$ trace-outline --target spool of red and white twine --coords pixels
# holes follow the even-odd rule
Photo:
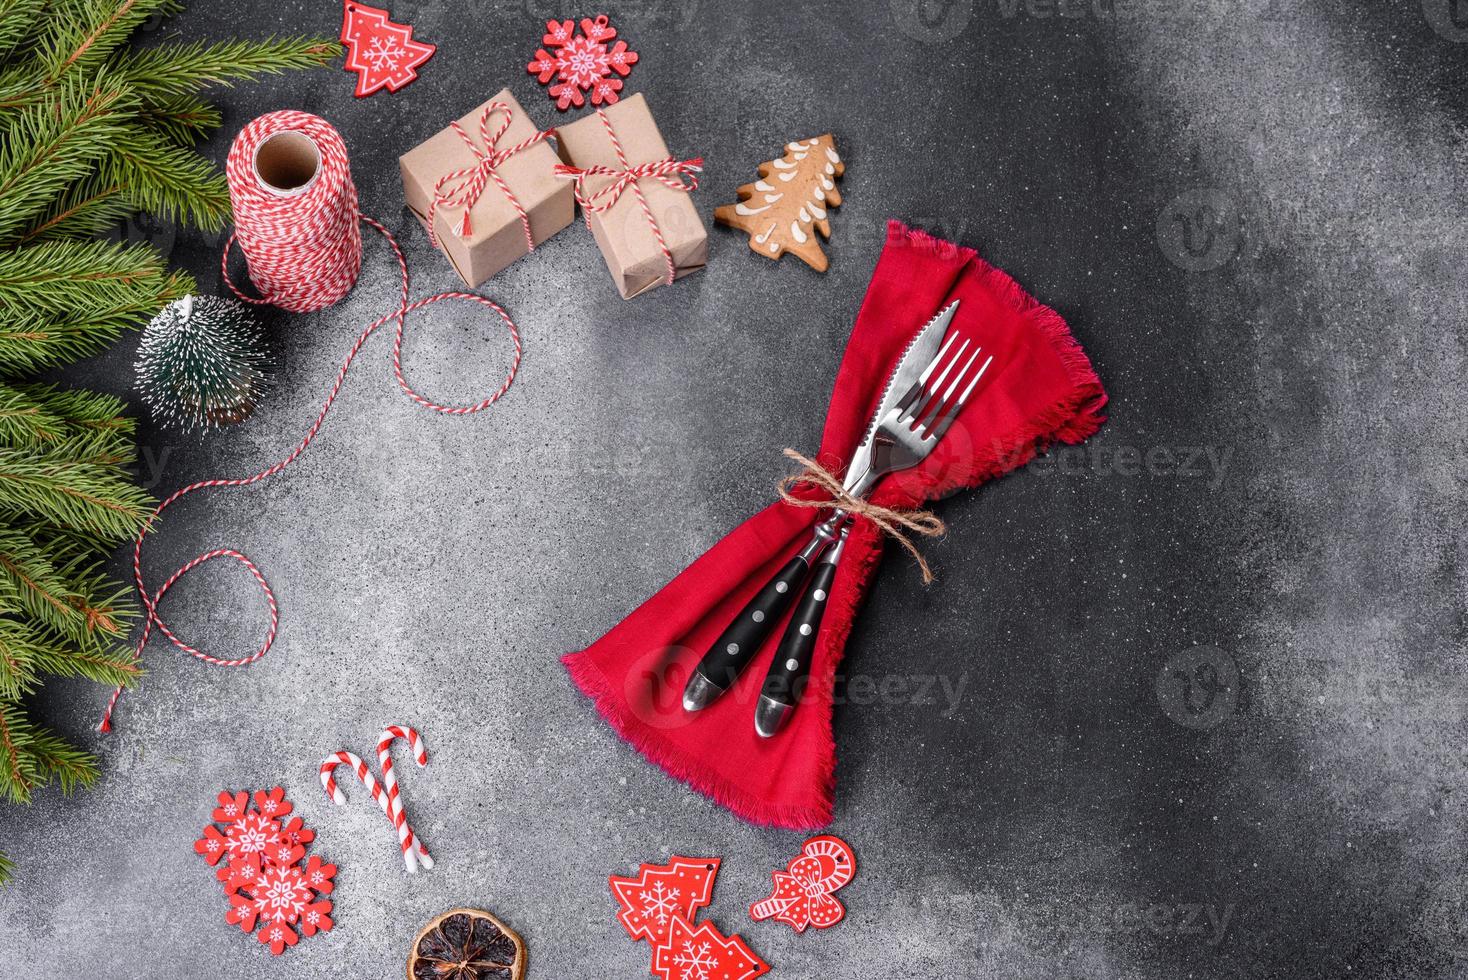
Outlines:
[[[300,457],[313,442],[342,387],[352,363],[370,336],[385,323],[395,323],[391,356],[394,375],[401,389],[418,405],[446,415],[467,415],[487,409],[509,389],[520,363],[521,343],[515,323],[501,307],[479,294],[450,291],[409,302],[409,272],[399,244],[383,225],[360,213],[344,141],[327,121],[308,113],[286,110],[258,117],[240,132],[229,151],[226,168],[236,224],[221,261],[226,284],[246,302],[275,305],[292,312],[313,312],[331,305],[345,296],[356,282],[362,262],[361,222],[370,225],[385,237],[399,268],[401,286],[397,307],[363,327],[351,346],[316,417],[295,447],[274,465],[246,477],[198,481],[175,492],[159,505],[134,543],[133,573],[146,618],[134,655],[139,659],[155,627],[182,652],[212,665],[232,667],[252,663],[267,654],[277,635],[279,617],[276,597],[260,569],[244,553],[228,547],[209,550],[182,565],[152,592],[143,579],[141,553],[143,541],[163,512],[180,499],[205,488],[249,486],[275,476]],[[415,390],[404,376],[401,358],[407,313],[449,298],[470,301],[491,309],[504,321],[514,348],[512,363],[501,387],[476,404],[459,406],[440,405]],[[268,610],[269,623],[265,639],[251,655],[235,659],[217,658],[183,641],[161,617],[157,606],[170,589],[194,568],[216,558],[229,558],[243,565],[259,586]],[[234,241],[239,242],[260,297],[246,296],[228,276],[228,254]],[[119,686],[110,696],[99,730],[111,731],[111,718],[123,689]]]

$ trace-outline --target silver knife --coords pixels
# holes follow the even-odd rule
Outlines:
[[[691,712],[701,710],[724,693],[750,663],[800,591],[817,560],[836,539],[846,513],[838,508],[830,518],[816,527],[808,544],[767,583],[729,624],[691,674],[682,698],[684,710]],[[867,494],[875,480],[871,465],[872,439],[881,418],[893,410],[937,353],[960,302],[956,299],[927,322],[907,344],[892,372],[861,441],[847,467],[843,485],[847,492],[857,497]]]

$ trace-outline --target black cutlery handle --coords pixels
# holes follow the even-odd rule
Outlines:
[[[819,562],[809,588],[788,624],[762,688],[762,697],[793,707],[798,704],[803,693],[837,567],[836,560]]]
[[[698,665],[697,671],[720,688],[727,690],[760,649],[799,591],[811,568],[808,561],[803,553],[793,558],[780,571],[744,608],[727,627]]]

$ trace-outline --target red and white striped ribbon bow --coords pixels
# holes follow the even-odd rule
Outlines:
[[[609,119],[603,110],[597,111],[618,158],[619,167],[594,166],[581,168],[558,163],[554,169],[555,176],[573,180],[576,200],[586,214],[589,228],[590,213],[606,211],[615,205],[623,193],[630,188],[634,194],[664,257],[667,268],[667,285],[674,281],[676,269],[675,261],[638,182],[645,178],[656,179],[671,189],[686,193],[697,189],[703,162],[702,157],[680,160],[670,157],[633,166],[629,164],[625,151]],[[613,177],[612,181],[594,193],[587,195],[584,182],[590,177]]]
[[[463,207],[463,213],[458,232],[464,238],[472,232],[471,211],[482,195],[489,181],[493,180],[517,213],[525,235],[528,252],[535,248],[528,214],[498,170],[509,157],[554,135],[554,130],[541,131],[513,146],[502,150],[496,145],[513,121],[513,111],[504,103],[496,101],[489,104],[479,116],[478,127],[480,140],[478,144],[455,120],[451,126],[476,157],[477,163],[473,166],[452,171],[440,178],[435,185],[427,217],[430,239],[435,248],[440,247],[435,225],[435,215],[439,207]],[[491,134],[489,130],[490,118],[498,110],[505,116],[498,129]]]
[[[335,781],[334,770],[341,765],[348,766],[372,796],[397,831],[406,871],[415,874],[420,866],[425,870],[432,870],[434,863],[426,847],[407,822],[395,777],[392,773],[389,754],[391,742],[400,737],[408,738],[420,766],[426,765],[426,752],[416,730],[405,726],[389,726],[378,745],[379,760],[384,772],[380,784],[363,760],[351,752],[339,750],[326,758],[319,767],[319,778],[325,791],[336,805],[345,805],[346,798]]]

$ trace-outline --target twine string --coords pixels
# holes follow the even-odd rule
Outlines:
[[[776,488],[781,499],[792,506],[823,509],[833,506],[852,516],[866,519],[905,548],[918,565],[925,585],[936,580],[931,568],[910,535],[936,537],[946,533],[946,524],[931,511],[919,509],[900,509],[881,506],[847,491],[838,477],[819,463],[790,448],[785,448],[782,454],[802,467],[802,471],[782,478]],[[794,496],[791,491],[799,484],[811,485],[823,491],[829,497],[811,500]]]
[[[644,178],[656,179],[670,189],[686,193],[697,189],[703,161],[701,157],[681,161],[670,157],[633,166],[629,164],[625,151],[605,111],[599,109],[596,114],[602,122],[619,161],[619,167],[594,166],[583,168],[559,164],[554,169],[555,176],[573,180],[575,200],[582,207],[589,228],[591,214],[608,210],[615,205],[625,191],[632,191],[660,249],[666,264],[668,286],[674,282],[676,271],[675,261],[639,183]],[[589,196],[584,188],[587,177],[612,177],[613,181]]]
[[[384,237],[397,263],[400,279],[397,307],[368,324],[357,334],[313,422],[291,451],[276,463],[247,477],[196,481],[174,492],[159,504],[135,539],[131,570],[146,619],[133,656],[139,660],[155,628],[182,652],[213,666],[236,667],[256,662],[270,650],[278,633],[279,611],[275,593],[256,563],[234,548],[210,549],[176,569],[156,590],[149,590],[142,572],[142,545],[164,512],[182,498],[209,488],[248,487],[277,475],[301,457],[316,438],[343,387],[350,368],[369,338],[384,324],[395,323],[391,357],[395,380],[408,397],[420,406],[448,416],[470,415],[487,409],[509,390],[519,367],[522,349],[518,328],[503,307],[478,294],[451,290],[409,302],[410,277],[404,254],[388,228],[357,210],[357,197],[341,135],[322,118],[287,109],[260,117],[246,126],[232,145],[226,165],[237,229],[226,243],[221,265],[225,283],[243,300],[259,304],[272,303],[294,312],[310,312],[330,306],[351,289],[361,265],[360,223],[368,224]],[[472,405],[441,405],[412,388],[401,365],[407,314],[444,300],[467,300],[492,310],[504,323],[514,349],[508,373],[498,389]],[[159,604],[170,589],[195,568],[216,558],[228,558],[244,566],[261,591],[270,618],[264,639],[253,653],[236,659],[218,658],[181,639],[159,614]],[[286,130],[309,135],[321,152],[321,171],[307,192],[288,198],[266,192],[252,172],[255,152],[264,140]],[[230,247],[238,240],[263,298],[246,296],[229,277],[227,267]],[[117,686],[109,699],[98,730],[110,732],[112,716],[124,688]]]
[[[492,179],[518,215],[529,251],[534,252],[535,245],[527,211],[497,169],[510,157],[555,135],[555,130],[539,131],[511,147],[499,150],[498,143],[513,121],[513,112],[506,103],[495,101],[485,107],[478,120],[479,143],[474,140],[456,121],[449,124],[477,159],[475,165],[449,172],[440,178],[435,185],[427,217],[430,240],[435,248],[441,247],[434,221],[438,207],[461,207],[464,211],[457,231],[460,236],[466,238],[472,233],[471,212]],[[498,111],[505,116],[496,131],[490,134],[489,127],[491,116]]]

